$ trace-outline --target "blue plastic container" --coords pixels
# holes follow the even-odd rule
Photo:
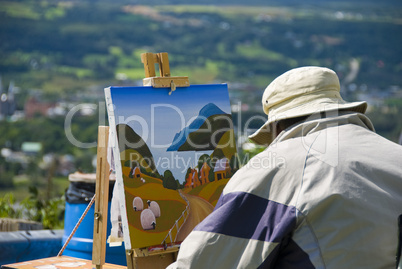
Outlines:
[[[92,205],[91,209],[90,209],[64,251],[63,255],[68,256],[92,260],[93,235],[94,221],[94,205]],[[67,240],[67,239],[74,228],[76,224],[88,205],[83,203],[70,203],[66,202],[64,231],[63,240],[63,245]],[[110,247],[107,243],[106,252],[106,262],[126,266],[126,259],[124,246],[124,242],[121,247]],[[110,216],[110,201],[109,204],[109,209],[107,229],[108,233],[107,236],[109,236],[111,227]]]
[[[57,255],[62,246],[62,242],[63,230],[33,230],[31,231],[22,231],[0,232],[0,267],[4,265],[43,258],[53,257]]]

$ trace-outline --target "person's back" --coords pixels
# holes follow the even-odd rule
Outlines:
[[[365,102],[345,102],[340,95],[340,84],[336,73],[330,69],[318,67],[304,67],[291,70],[278,77],[266,88],[262,100],[264,111],[268,116],[268,120],[259,130],[249,137],[254,142],[268,148],[253,158],[233,176],[224,189],[214,211],[192,231],[182,244],[176,263],[168,268],[384,268],[395,268],[398,243],[398,219],[402,212],[402,147],[376,134],[370,120],[363,114],[368,106]]]
[[[288,206],[294,206],[298,212],[292,240],[295,245],[289,244],[283,247],[277,257],[276,266],[287,268],[305,268],[300,266],[310,261],[313,268],[395,268],[395,256],[398,243],[397,219],[402,213],[402,188],[401,173],[402,147],[385,139],[369,130],[366,126],[347,122],[357,122],[364,115],[346,114],[339,117],[317,120],[300,124],[288,131],[284,131],[262,155],[273,155],[284,160],[284,165],[272,179],[267,179],[266,183],[271,185],[269,199]],[[286,249],[296,245],[300,248],[299,252],[290,251]],[[308,254],[303,261],[298,254]],[[285,189],[282,180],[290,180],[294,182],[287,182]]]

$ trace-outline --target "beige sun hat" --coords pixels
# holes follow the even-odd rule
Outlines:
[[[263,94],[262,101],[264,112],[268,115],[268,119],[264,125],[257,131],[253,134],[249,136],[249,139],[258,144],[268,146],[273,140],[270,128],[270,124],[280,120],[310,115],[324,111],[347,110],[364,113],[367,107],[367,102],[347,102],[343,100],[340,94],[340,85],[338,77],[334,71],[323,67],[308,66],[293,69],[276,78],[273,82],[268,85]]]

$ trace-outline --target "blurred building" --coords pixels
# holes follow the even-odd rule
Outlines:
[[[36,115],[48,116],[48,114],[49,110],[53,109],[57,106],[56,105],[55,103],[46,102],[38,101],[36,97],[30,96],[32,97],[29,97],[24,106],[24,109],[26,118],[32,118]]]

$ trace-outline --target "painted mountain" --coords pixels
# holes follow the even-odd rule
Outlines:
[[[146,171],[152,171],[157,173],[155,162],[152,154],[149,148],[143,139],[129,126],[125,124],[118,124],[116,127],[117,134],[120,154],[120,159],[123,165],[127,167],[132,167],[134,162],[134,166],[139,166],[143,167]]]
[[[214,150],[219,143],[220,140],[225,133],[233,128],[231,115],[226,113],[214,104],[213,103],[209,103],[201,109],[197,118],[186,127],[176,134],[171,145],[166,151],[193,151]]]

